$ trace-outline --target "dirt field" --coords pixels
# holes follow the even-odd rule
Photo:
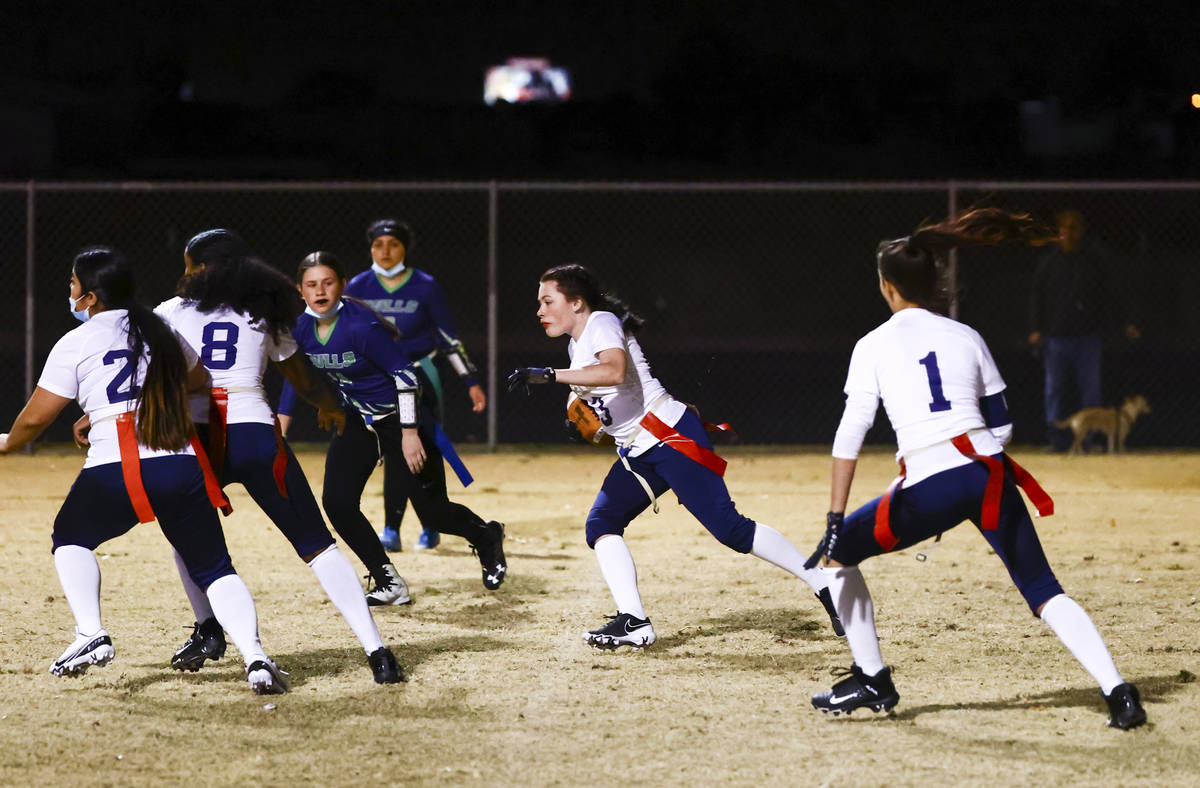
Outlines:
[[[47,668],[71,639],[73,625],[48,552],[51,522],[82,460],[64,446],[0,459],[0,546],[4,547],[0,604],[0,784],[408,784],[575,785],[605,783],[688,785],[1200,785],[1200,591],[1200,454],[1164,454],[1071,458],[1014,450],[1054,497],[1059,514],[1038,523],[1049,558],[1065,588],[1092,613],[1126,679],[1140,686],[1151,724],[1129,734],[1106,729],[1103,701],[1092,681],[1041,622],[1031,617],[1002,567],[970,525],[949,532],[941,543],[871,560],[863,568],[875,598],[883,649],[902,697],[894,715],[826,719],[809,706],[809,696],[830,686],[830,669],[851,662],[844,642],[833,637],[821,607],[799,582],[770,565],[722,548],[667,495],[660,515],[643,514],[628,534],[659,643],[645,652],[599,653],[585,647],[578,636],[614,609],[582,534],[582,521],[612,455],[589,449],[466,454],[477,484],[451,494],[483,515],[509,524],[509,579],[498,593],[483,591],[477,562],[459,539],[450,536],[436,552],[398,554],[395,561],[414,592],[414,606],[378,610],[375,618],[410,675],[409,684],[381,687],[373,684],[363,653],[307,568],[239,488],[232,488],[235,513],[224,525],[234,562],[257,599],[263,645],[291,675],[292,693],[267,699],[249,693],[235,649],[196,675],[168,670],[168,658],[190,629],[191,617],[162,534],[151,524],[100,547],[105,621],[118,653],[115,662],[75,680],[52,677]],[[828,500],[826,449],[807,451],[726,450],[729,484],[741,511],[778,528],[806,552],[820,536]],[[889,454],[864,456],[851,500],[855,506],[883,489],[895,470]],[[311,480],[320,480],[323,455],[308,450],[300,456]],[[369,484],[368,516],[381,513],[379,478]],[[418,532],[411,518],[402,533],[408,545]]]

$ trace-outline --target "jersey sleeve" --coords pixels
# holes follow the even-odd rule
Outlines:
[[[852,355],[844,389],[847,396],[844,411],[835,435],[832,454],[835,458],[856,459],[869,429],[873,424],[878,408],[880,395],[870,343],[865,336],[856,345]]]
[[[297,400],[297,394],[295,389],[285,377],[282,387],[277,410],[277,413],[281,415],[291,415],[294,411]]]
[[[372,317],[369,323],[359,329],[356,344],[370,361],[390,376],[408,370],[411,365],[410,360],[390,331]]]
[[[588,348],[593,357],[598,357],[599,353],[608,349],[625,349],[625,335],[619,319],[611,313],[601,313],[592,318],[593,322],[589,327]]]
[[[281,362],[295,354],[298,350],[298,344],[290,332],[284,332],[277,338],[267,331],[264,350],[269,360],[275,362]]]
[[[71,332],[59,339],[48,356],[37,386],[53,394],[74,400],[78,396],[77,343]]]
[[[989,349],[981,336],[975,333],[973,338],[976,344],[982,385],[983,389],[980,393],[981,397],[990,396],[1002,392],[1006,389],[1006,385],[991,354]]]

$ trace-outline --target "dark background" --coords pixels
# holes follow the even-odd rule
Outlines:
[[[485,360],[487,196],[477,183],[493,179],[512,187],[499,195],[500,369],[566,359],[535,327],[532,283],[545,267],[572,259],[589,263],[651,320],[643,343],[666,386],[716,419],[735,421],[747,443],[828,443],[840,411],[842,382],[853,341],[888,316],[871,283],[873,245],[945,210],[939,192],[521,192],[521,181],[1041,180],[1196,180],[1200,171],[1200,112],[1190,105],[1200,86],[1199,13],[1189,3],[824,3],[322,3],[88,4],[72,1],[7,9],[0,34],[0,181],[473,181],[466,190],[364,193],[39,191],[35,226],[37,294],[36,369],[70,322],[58,278],[73,250],[86,243],[112,242],[147,264],[142,297],[153,303],[171,294],[185,238],[207,226],[235,226],[284,271],[313,248],[331,248],[356,271],[368,265],[361,229],[380,213],[397,213],[418,229],[413,261],[446,283],[464,340],[478,362]],[[1055,191],[963,192],[960,205],[982,200],[1025,208],[1046,220],[1064,206],[1078,207],[1121,265],[1117,281],[1146,338],[1134,346],[1112,334],[1106,348],[1105,399],[1143,391],[1157,411],[1135,430],[1129,445],[1200,445],[1200,412],[1191,403],[1200,351],[1195,219],[1200,192],[1082,190],[1067,185]],[[1041,367],[1025,345],[1028,280],[1037,255],[1027,251],[992,259],[978,250],[962,257],[962,319],[982,330],[1006,377],[1019,441],[1041,441]],[[567,104],[486,107],[482,100],[484,70],[515,55],[542,55],[573,73],[573,98]],[[5,368],[22,367],[26,194],[15,190],[0,197],[0,265],[19,286],[0,296],[0,307],[14,319],[0,333]],[[501,397],[500,441],[558,440],[557,392],[537,391],[531,400]],[[467,412],[460,383],[448,382],[447,431],[457,440],[484,440],[485,420]],[[24,387],[13,374],[3,388],[4,413],[19,409]],[[886,444],[891,435],[881,417],[870,439]],[[67,438],[65,416],[47,437]],[[317,437],[302,419],[298,435]]]
[[[1200,161],[1200,114],[1189,102],[1200,86],[1196,4],[1181,2],[850,2],[486,2],[86,3],[70,0],[6,8],[0,47],[0,179],[42,178],[699,179],[1019,177],[1170,178],[1193,176]],[[487,108],[482,101],[483,70],[514,55],[544,55],[574,74],[574,98],[566,105]]]

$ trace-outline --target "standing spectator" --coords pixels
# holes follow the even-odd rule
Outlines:
[[[1077,409],[1068,397],[1070,386],[1078,391],[1080,407],[1100,407],[1103,402],[1101,370],[1103,334],[1108,327],[1123,323],[1126,336],[1132,340],[1141,337],[1138,328],[1124,318],[1129,307],[1112,286],[1108,257],[1102,247],[1089,240],[1085,243],[1083,216],[1076,210],[1066,210],[1057,215],[1058,245],[1040,260],[1034,275],[1030,304],[1030,345],[1041,350],[1045,369],[1045,417],[1051,446],[1054,451],[1067,451],[1071,441],[1070,431],[1054,427],[1053,422],[1063,420]]]

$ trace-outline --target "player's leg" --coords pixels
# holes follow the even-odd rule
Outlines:
[[[426,356],[417,362],[418,374],[421,380],[422,398],[422,421],[425,426],[423,433],[432,430],[434,423],[439,424],[443,422],[444,400],[440,373],[432,356]],[[418,510],[414,501],[414,507],[421,525],[422,530],[414,546],[416,550],[434,549],[440,544],[441,532],[450,533],[442,528],[443,523],[435,518],[427,518]],[[445,492],[444,469],[440,460],[436,464],[441,475],[441,486]],[[427,448],[433,441],[424,441]]]
[[[614,649],[624,645],[637,648],[652,645],[657,637],[645,611],[638,587],[636,567],[623,534],[628,524],[652,503],[637,477],[617,461],[610,469],[587,517],[585,529],[587,544],[592,547],[602,574],[617,607],[617,613],[599,628],[583,633],[584,642],[601,649]],[[652,467],[632,458],[629,466],[644,479],[656,497],[668,490],[667,482],[657,475]]]
[[[332,438],[326,459],[322,502],[332,527],[366,567],[374,583],[367,593],[368,605],[406,604],[411,598],[406,584],[386,555],[371,524],[361,511],[361,497],[366,484],[378,461],[380,446],[379,440],[356,413],[350,412],[344,432]]]
[[[1110,652],[1088,613],[1064,592],[1050,568],[1034,526],[1019,492],[1011,482],[1005,483],[998,529],[981,532],[1002,562],[1033,613],[1045,622],[1099,686],[1111,712],[1109,725],[1127,730],[1142,724],[1146,718],[1136,687],[1124,681],[1114,663]]]
[[[420,434],[426,457],[423,469],[415,477],[403,463],[402,432],[397,424],[380,424],[378,429],[386,457],[391,455],[404,470],[397,469],[397,476],[405,479],[406,493],[420,519],[427,527],[436,523],[439,532],[465,538],[476,553],[481,565],[482,581],[488,590],[497,590],[507,577],[507,562],[503,549],[505,526],[497,521],[485,521],[467,506],[452,501],[448,498],[443,457],[432,435],[427,429],[422,428]]]
[[[142,461],[143,481],[163,533],[181,557],[192,579],[206,594],[217,621],[230,636],[242,657],[251,688],[258,694],[275,694],[286,692],[287,685],[282,673],[264,651],[259,638],[256,608],[250,592],[233,568],[216,511],[209,502],[200,468],[193,456],[175,456]]]
[[[384,528],[380,535],[381,544],[388,552],[402,552],[400,529],[407,506],[406,485],[398,478],[397,461],[385,454],[384,458],[383,473]]]
[[[104,666],[116,656],[111,639],[102,624],[100,600],[100,568],[93,552],[98,545],[131,529],[138,521],[129,501],[119,463],[112,463],[82,470],[73,484],[54,522],[52,540],[55,567],[65,596],[75,621],[75,637],[63,654],[51,664],[50,672],[58,676],[81,675],[92,665]]]

